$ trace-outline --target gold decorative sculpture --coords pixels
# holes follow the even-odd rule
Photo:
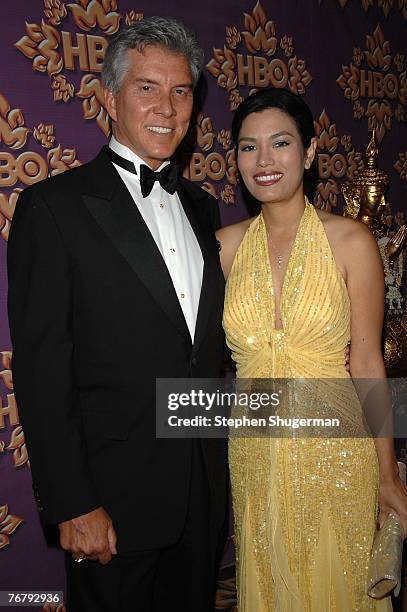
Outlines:
[[[386,296],[386,315],[385,322],[384,355],[386,366],[390,367],[395,365],[399,362],[403,355],[407,355],[407,313],[403,305],[402,284],[405,256],[404,252],[407,235],[407,225],[402,225],[394,236],[389,235],[392,217],[390,206],[386,201],[385,197],[389,182],[389,176],[383,171],[379,169],[377,164],[378,152],[377,143],[374,130],[366,151],[366,161],[364,169],[356,174],[353,180],[341,186],[345,201],[344,215],[359,220],[369,227],[377,241],[382,258],[385,274]]]
[[[378,149],[374,130],[372,136],[366,150],[366,158],[365,167],[359,172],[355,176],[351,182],[345,183],[342,187],[345,203],[344,215],[350,217],[359,219],[368,226],[370,227],[377,237],[381,237],[386,224],[384,218],[386,214],[388,207],[386,206],[385,195],[389,182],[389,178],[386,172],[379,169],[377,165]]]

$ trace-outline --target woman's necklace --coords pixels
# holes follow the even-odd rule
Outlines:
[[[292,246],[297,235],[298,229],[300,225],[302,219],[307,211],[307,207],[311,206],[305,198],[305,208],[303,213],[300,219],[298,219],[296,223],[287,229],[291,234],[292,238],[286,241],[281,249],[278,247],[270,232],[269,228],[267,226],[264,218],[263,211],[261,212],[266,233],[267,237],[267,242],[274,257],[277,263],[278,270],[281,270],[286,259],[289,259],[292,250]]]
[[[272,238],[269,231],[265,225],[266,230],[267,240],[270,247],[274,254],[277,264],[278,269],[281,269],[285,258],[285,253],[280,251],[276,248],[275,243]],[[292,238],[285,246],[285,251],[291,252],[291,248],[294,238]]]

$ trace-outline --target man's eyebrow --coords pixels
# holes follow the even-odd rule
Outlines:
[[[134,80],[134,83],[141,83],[158,85],[160,84],[156,81],[150,78],[146,77],[139,77]],[[187,83],[183,83],[175,85],[174,86],[173,88],[183,87],[187,88],[192,89],[192,82],[185,82]]]
[[[287,131],[281,131],[270,135],[270,138],[274,138],[279,137],[284,135],[288,135],[292,137],[294,137],[295,136],[291,133]],[[242,136],[238,141],[239,143],[244,140],[244,141],[255,142],[256,140],[256,138],[247,136]]]
[[[158,82],[146,77],[139,77],[134,80],[135,83],[143,83],[154,84],[158,84]]]

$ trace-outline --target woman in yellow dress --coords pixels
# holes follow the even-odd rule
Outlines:
[[[315,209],[304,196],[303,176],[314,160],[316,145],[312,115],[304,101],[287,90],[263,89],[249,97],[237,108],[232,127],[240,175],[248,191],[261,205],[260,215],[220,230],[222,268],[227,279],[224,318],[225,333],[237,367],[237,378],[349,379],[344,363],[344,349],[351,339],[350,373],[353,378],[385,378],[381,349],[381,332],[383,316],[383,270],[377,246],[369,230],[362,223]],[[283,437],[231,438],[229,448],[237,553],[238,612],[340,612],[391,611],[391,598],[375,601],[366,595],[367,568],[377,521],[382,521],[391,508],[399,514],[407,533],[407,489],[399,479],[392,440],[350,436],[338,438]],[[340,386],[331,404],[351,433],[358,424],[361,408],[352,384]]]

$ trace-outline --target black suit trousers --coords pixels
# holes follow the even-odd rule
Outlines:
[[[216,564],[220,544],[210,506],[209,489],[199,441],[193,440],[194,445],[188,509],[185,523],[181,536],[175,544],[163,549],[138,551],[131,554],[113,556],[111,562],[104,566],[96,562],[88,561],[77,563],[67,556],[68,581],[67,612],[127,612],[134,609],[138,612],[163,612],[169,610],[180,612],[213,612],[215,605],[215,594],[217,569]]]

